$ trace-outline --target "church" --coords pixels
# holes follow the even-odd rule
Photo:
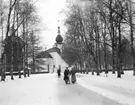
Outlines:
[[[54,46],[52,48],[48,49],[45,51],[40,52],[36,57],[38,60],[38,58],[44,60],[44,64],[42,66],[43,69],[44,67],[43,71],[50,72],[50,73],[57,72],[57,69],[60,68],[61,68],[62,73],[65,69],[65,68],[69,66],[62,58],[61,55],[62,51],[62,47],[63,39],[61,35],[60,28],[60,26],[58,26],[58,34],[56,38],[56,42]]]

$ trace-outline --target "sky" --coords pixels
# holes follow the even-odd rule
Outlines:
[[[61,13],[64,8],[65,10],[66,4],[66,0],[38,0],[38,2],[36,3],[38,14],[41,19],[42,24],[41,28],[45,29],[43,31],[42,29],[40,34],[41,40],[41,42],[44,47],[50,48],[54,45],[56,36],[57,36],[58,24],[60,25],[61,29],[61,35],[64,36],[64,24],[63,26],[64,20],[64,13]],[[59,19],[59,24],[58,22]]]

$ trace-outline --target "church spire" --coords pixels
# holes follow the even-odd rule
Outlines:
[[[56,43],[58,44],[62,44],[63,40],[62,36],[61,35],[59,23],[59,20],[58,23],[58,34],[56,38]]]
[[[58,21],[58,35],[62,34],[61,33],[60,30],[59,19]]]

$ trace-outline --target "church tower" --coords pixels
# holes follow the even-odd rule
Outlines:
[[[63,40],[63,39],[61,35],[60,28],[60,26],[58,26],[58,30],[57,34],[58,34],[56,38],[56,47],[58,47],[61,51]]]

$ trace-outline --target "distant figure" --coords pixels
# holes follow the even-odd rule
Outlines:
[[[61,68],[59,66],[59,70],[58,68],[57,72],[59,79],[61,75]]]
[[[72,83],[75,83],[76,81],[76,73],[75,68],[72,68],[71,73],[71,79]]]
[[[70,72],[67,66],[64,72],[64,79],[66,84],[69,83],[69,76]]]

